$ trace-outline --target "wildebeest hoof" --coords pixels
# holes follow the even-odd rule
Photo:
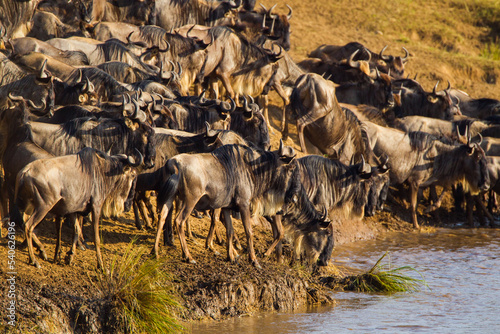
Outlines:
[[[196,264],[196,261],[193,259],[187,261],[191,264]]]
[[[41,269],[41,266],[38,261],[34,261],[32,264],[38,269]]]
[[[26,239],[17,247],[19,250],[23,250],[27,248],[27,241]]]
[[[257,262],[259,261],[253,261],[252,264],[255,268],[260,269],[262,269],[261,265]]]
[[[67,265],[71,265],[74,257],[74,254],[70,253],[67,253],[66,257],[65,258],[65,262]]]
[[[219,252],[215,250],[213,250],[213,252],[216,256],[220,256],[221,255],[220,252]]]
[[[49,260],[48,259],[47,255],[46,255],[45,251],[41,250],[40,251],[40,257],[45,261]]]

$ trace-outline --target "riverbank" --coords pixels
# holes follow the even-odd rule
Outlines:
[[[186,323],[192,320],[210,319],[217,320],[250,315],[264,311],[290,312],[305,306],[335,303],[329,295],[331,290],[320,283],[327,276],[339,281],[345,274],[332,265],[311,275],[311,269],[287,263],[278,264],[273,257],[263,259],[263,254],[272,240],[271,230],[266,220],[258,220],[254,226],[254,236],[256,252],[262,268],[258,269],[250,265],[246,251],[240,251],[241,256],[236,264],[232,264],[225,260],[225,245],[214,245],[220,256],[205,249],[205,237],[210,223],[208,218],[199,219],[190,218],[194,238],[187,240],[190,250],[197,263],[189,264],[181,261],[179,241],[175,237],[175,247],[162,247],[161,258],[165,260],[162,270],[170,273],[173,290],[184,311],[178,314],[180,320]],[[96,275],[95,266],[96,262],[93,244],[89,241],[89,250],[78,251],[73,265],[55,264],[50,261],[41,261],[42,269],[27,265],[28,257],[26,250],[16,249],[16,279],[15,283],[17,327],[13,332],[34,333],[93,333],[114,332],[116,328],[110,319],[110,303],[100,295],[94,283]],[[394,214],[399,205],[389,205],[388,210],[360,221],[335,223],[335,240],[337,245],[359,240],[371,239],[386,231],[413,231],[408,221],[399,218],[404,212]],[[118,220],[104,219],[101,228],[104,261],[109,264],[115,256],[120,258],[130,242],[135,239],[134,247],[151,249],[154,239],[153,231],[136,231],[131,214],[127,214]],[[52,220],[40,223],[37,234],[46,248],[49,259],[53,257],[56,237]],[[71,232],[66,225],[63,229],[63,252],[68,251]],[[245,248],[246,241],[243,229],[238,220],[235,224],[236,232]],[[87,224],[83,229],[87,240],[92,240],[91,226]],[[1,285],[1,295],[7,296],[8,285],[4,279]],[[0,246],[3,255],[7,253],[6,239],[2,239]],[[2,277],[6,277],[7,265],[3,256]],[[3,298],[0,306],[4,311],[7,307],[7,298]],[[15,239],[18,244],[23,240],[19,232]],[[285,247],[284,253],[290,255],[290,249]],[[8,320],[4,313],[3,324]],[[424,226],[429,226],[429,222],[424,222]],[[2,328],[8,331],[11,327]]]

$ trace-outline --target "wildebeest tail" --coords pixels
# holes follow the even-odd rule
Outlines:
[[[173,200],[177,192],[178,187],[179,183],[179,175],[177,174],[172,174],[163,185],[160,190],[157,197],[157,208],[161,208],[163,205],[169,201]]]

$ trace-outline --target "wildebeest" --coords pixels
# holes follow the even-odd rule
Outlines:
[[[417,219],[417,198],[419,189],[435,185],[448,187],[460,181],[464,184],[465,190],[473,194],[488,189],[490,181],[484,151],[477,143],[472,143],[469,135],[466,140],[467,144],[463,145],[448,144],[440,141],[430,134],[419,132],[406,133],[396,129],[382,127],[370,122],[366,121],[367,130],[374,153],[380,156],[385,155],[389,157],[389,163],[391,184],[400,184],[406,181],[410,184],[412,221],[415,228],[419,227]]]
[[[158,206],[161,210],[162,217],[166,216],[172,207],[173,199],[178,198],[179,209],[175,224],[181,243],[184,258],[191,262],[195,262],[189,252],[184,236],[184,223],[193,209],[213,209],[222,208],[226,221],[227,243],[228,258],[233,262],[235,258],[233,246],[233,230],[230,218],[230,210],[238,210],[241,215],[248,242],[249,259],[255,266],[259,266],[253,246],[252,215],[266,215],[271,216],[276,214],[291,201],[297,189],[298,173],[294,160],[295,154],[291,148],[280,146],[278,151],[271,152],[258,150],[242,145],[225,145],[209,153],[191,155],[181,154],[169,160],[165,166],[165,172],[170,176],[160,192],[158,199]],[[279,232],[268,251],[266,255],[270,254],[281,238],[282,226],[275,226],[273,230]],[[163,226],[163,217],[159,224],[155,245],[152,251],[157,257],[160,235]]]
[[[366,203],[368,190],[370,183],[366,181],[372,177],[372,168],[362,159],[361,163],[350,166],[344,164],[337,160],[333,160],[319,156],[310,155],[297,160],[300,174],[300,180],[304,188],[304,192],[313,205],[318,209],[333,213],[333,211],[338,218],[339,210],[343,212],[342,218],[350,219],[353,215],[357,218],[362,218],[364,207]],[[302,251],[309,253],[308,257],[312,259],[313,263],[319,260],[318,265],[322,266],[326,266],[330,259],[333,248],[333,235],[320,247],[312,248],[308,242],[304,250],[301,244],[305,234],[295,232],[294,244],[295,256],[298,257]],[[285,228],[289,224],[297,224],[297,222],[290,221],[290,218],[285,215],[283,221]]]
[[[353,105],[357,105],[361,104],[370,105],[384,111],[394,106],[394,100],[393,96],[391,78],[387,75],[376,70],[376,75],[373,79],[350,83],[343,84],[335,88],[335,94],[339,102],[352,104]]]
[[[33,230],[49,212],[61,216],[77,213],[81,214],[92,213],[98,267],[103,269],[103,263],[100,248],[99,221],[101,214],[114,214],[122,212],[136,173],[135,167],[139,166],[142,162],[142,157],[135,162],[125,155],[111,156],[91,148],[85,148],[76,154],[33,161],[21,170],[16,179],[15,197],[17,205],[26,213],[31,215],[25,226],[30,262],[40,269],[39,264],[34,255],[32,243]],[[102,212],[106,210],[111,212]]]
[[[345,163],[349,163],[354,155],[357,162],[362,154],[371,161],[372,157],[368,150],[369,148],[366,143],[366,135],[355,115],[347,109],[340,108],[335,95],[335,84],[314,73],[310,73],[300,76],[291,95],[288,112],[293,113],[297,120],[297,130],[301,147],[304,153],[308,153],[305,144],[304,135],[321,153],[340,160]]]
[[[241,0],[233,1],[215,1],[193,0],[156,0],[154,13],[156,22],[153,23],[167,30],[173,29],[190,24],[198,24],[208,26],[213,26],[218,25],[223,21],[227,19],[225,15],[235,8],[236,10],[241,4]]]
[[[89,65],[89,60],[84,52],[80,51],[67,51],[59,49],[50,44],[31,37],[12,39],[9,44],[12,49],[13,55],[20,56],[33,52],[39,52],[70,65],[76,66]]]
[[[395,110],[396,117],[401,117],[413,115],[425,116],[428,117],[449,120],[455,115],[460,113],[460,111],[453,102],[450,96],[450,83],[447,89],[442,92],[443,93],[436,91],[439,81],[435,85],[432,92],[426,92],[420,85],[412,87],[402,86],[400,81],[394,80],[392,83],[395,90],[399,86],[401,90],[401,107]]]
[[[124,154],[133,155],[136,149],[143,155],[145,166],[151,168],[154,164],[154,160],[155,152],[153,140],[154,132],[150,125],[141,117],[132,115],[121,119],[106,119],[98,121],[94,119],[84,118],[77,118],[63,124],[52,124],[36,122],[31,122],[31,131],[34,142],[51,153],[57,156],[75,153],[87,146],[115,154]]]
[[[495,99],[487,98],[482,98],[476,99],[472,98],[466,93],[462,91],[455,89],[451,89],[450,94],[455,101],[457,101],[461,111],[463,115],[474,118],[481,119],[485,119],[492,116],[500,115],[500,101]]]
[[[383,55],[388,46],[386,46],[381,50],[379,54],[373,52],[358,42],[350,42],[343,46],[331,45],[327,45],[323,44],[316,49],[309,53],[309,57],[318,58],[332,62],[339,62],[346,59],[356,51],[360,51],[355,59],[369,59],[371,69],[377,68],[380,71],[387,74],[390,73],[393,78],[400,79],[404,77],[404,66],[407,61],[409,54],[407,50],[403,47],[403,51],[405,52],[405,56],[401,57],[402,56]]]
[[[29,0],[25,1],[13,0],[1,0],[0,3],[0,22],[5,32],[7,38],[14,38],[23,37],[27,35],[29,31],[29,24],[38,4],[42,0]]]

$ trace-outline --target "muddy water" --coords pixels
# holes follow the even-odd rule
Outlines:
[[[429,288],[415,293],[398,293],[390,295],[345,292],[332,295],[338,302],[336,306],[309,309],[291,314],[267,314],[259,316],[234,319],[216,323],[198,323],[192,326],[193,333],[259,333],[263,334],[294,333],[500,333],[500,229],[443,229],[430,234],[388,234],[375,240],[348,244],[337,247],[334,251],[335,265],[355,270],[367,270],[389,249],[391,267],[409,265],[419,270],[427,282]]]

